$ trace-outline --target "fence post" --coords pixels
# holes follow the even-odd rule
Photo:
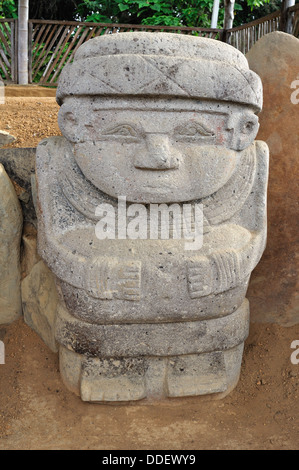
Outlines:
[[[229,43],[229,38],[230,40],[231,33],[227,32],[233,27],[234,14],[234,10],[235,0],[224,0],[224,8],[225,6],[224,18],[223,31],[221,40],[224,42]]]
[[[222,40],[220,41],[227,43],[229,42],[229,38],[231,33],[229,33],[227,29],[223,29],[221,35],[220,39]]]
[[[33,26],[32,22],[29,22],[28,25],[28,77],[29,83],[32,83],[32,52],[33,54],[32,45],[33,30]]]
[[[28,22],[29,0],[19,0],[18,5],[18,83],[22,85],[28,85]]]
[[[291,6],[295,5],[295,0],[282,0],[281,15],[280,27],[280,31],[282,31],[289,34],[292,34],[292,27],[293,13],[288,11],[288,10]]]
[[[224,0],[225,11],[224,16],[224,30],[231,29],[233,26],[234,14],[234,10],[235,0]]]
[[[17,83],[17,38],[18,20],[16,19],[10,23],[11,33],[10,39],[11,45],[11,78],[13,83]]]

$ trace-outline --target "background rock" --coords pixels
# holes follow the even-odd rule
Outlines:
[[[22,212],[14,187],[5,171],[4,167],[0,164],[0,192],[1,196],[0,201],[0,324],[10,323],[17,319],[22,313],[21,302],[20,279],[20,250],[22,227],[23,218],[22,217]]]
[[[22,237],[22,245],[21,268],[21,278],[23,279],[30,274],[31,271],[35,264],[37,264],[41,259],[37,252],[37,231],[33,225],[29,224],[24,224],[23,232]]]
[[[22,280],[22,302],[25,322],[42,338],[45,343],[53,352],[57,352],[58,350],[54,336],[54,325],[58,301],[58,296],[53,274],[52,274],[43,261],[40,261],[34,265],[29,275]]]
[[[299,230],[298,223],[298,177],[299,143],[298,125],[299,119],[299,105],[290,100],[295,91],[294,85],[299,90],[299,83],[294,83],[299,77],[299,40],[292,36],[281,32],[274,32],[265,36],[254,45],[247,55],[250,68],[260,75],[264,89],[264,105],[260,117],[260,130],[257,138],[266,141],[270,150],[270,165],[268,195],[268,238],[266,250],[261,261],[253,272],[248,292],[251,308],[251,321],[266,322],[276,322],[286,326],[290,326],[299,322],[298,281],[298,237]]]
[[[0,149],[0,162],[4,167],[7,173],[13,182],[22,207],[25,222],[28,222],[36,226],[36,216],[31,189],[31,177],[35,170],[35,156],[36,148],[13,148],[9,149]]]
[[[4,131],[0,130],[0,147],[2,147],[6,145],[10,144],[16,140],[15,137]]]

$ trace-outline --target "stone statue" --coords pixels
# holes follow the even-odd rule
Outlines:
[[[249,306],[245,296],[250,275],[262,255],[266,240],[266,194],[268,167],[268,149],[264,142],[254,141],[259,127],[257,114],[262,108],[262,88],[260,78],[249,70],[245,57],[231,46],[210,39],[163,33],[120,33],[92,39],[79,48],[72,63],[64,68],[58,85],[59,123],[63,136],[42,140],[37,150],[38,228],[39,253],[56,276],[60,297],[55,332],[60,351],[60,371],[66,386],[86,401],[103,402],[214,394],[219,398],[231,391],[238,381],[244,344],[249,329]],[[195,223],[194,207],[202,207],[202,243],[195,249],[186,249],[186,240],[177,234],[187,222],[177,220],[185,205],[191,228]],[[170,237],[163,236],[160,225],[153,237],[149,209],[168,216]]]

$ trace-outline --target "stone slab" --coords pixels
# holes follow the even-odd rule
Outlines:
[[[31,186],[31,176],[35,171],[35,158],[36,148],[12,148],[10,149],[0,149],[0,162],[4,167],[11,180],[16,184],[16,188],[21,205],[25,222],[29,222],[36,226],[37,224],[36,215],[34,207]]]
[[[20,204],[12,183],[3,166],[0,164],[0,263],[0,324],[12,323],[16,319],[22,314],[20,280],[20,249],[23,220]]]
[[[30,272],[23,280],[21,285],[22,293],[22,303],[25,321],[43,340],[48,347],[54,352],[58,352],[58,348],[54,334],[54,325],[56,317],[58,301],[58,296],[53,275],[43,261],[38,261],[33,267]]]
[[[229,350],[223,351],[214,351],[209,353],[164,357],[112,358],[97,358],[85,357],[75,353],[63,347],[60,347],[60,371],[65,385],[84,401],[102,403],[124,402],[148,399],[179,398],[181,397],[207,395],[216,399],[222,398],[233,389],[238,380],[239,376],[244,344],[241,344]]]
[[[269,182],[268,189],[268,236],[267,246],[261,261],[252,274],[248,292],[248,296],[251,306],[251,319],[255,322],[273,322],[288,326],[299,323],[299,260],[298,255],[299,249],[298,184],[299,162],[299,135],[298,131],[299,111],[299,39],[282,32],[274,32],[264,36],[248,51],[247,58],[251,69],[258,73],[262,80],[264,93],[264,102],[263,109],[260,115],[260,130],[257,138],[264,140],[268,144],[270,151]]]
[[[56,330],[56,338],[59,343],[79,354],[85,354],[104,358],[111,357],[162,356],[180,355],[206,352],[219,349],[227,350],[243,342],[248,337],[249,319],[249,305],[246,298],[241,307],[233,313],[221,318],[191,322],[186,322],[151,324],[99,325],[82,322],[74,317],[60,305],[55,326]]]

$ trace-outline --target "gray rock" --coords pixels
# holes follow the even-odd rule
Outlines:
[[[53,352],[57,352],[58,349],[54,334],[54,325],[56,317],[58,301],[58,296],[53,275],[43,261],[38,261],[33,267],[28,275],[23,279],[21,284],[22,298],[22,303],[25,323],[35,330]]]
[[[159,357],[112,358],[108,359],[87,357],[73,352],[63,347],[60,348],[60,370],[63,379],[68,388],[81,397],[83,401],[100,402],[135,401],[148,397],[152,399],[163,397],[175,398],[189,396],[206,395],[210,397],[221,398],[234,388],[238,381],[242,359],[243,343],[229,350],[187,355]]]
[[[10,144],[16,140],[16,138],[5,131],[1,130],[0,131],[0,147],[3,147]]]
[[[248,301],[246,299],[242,306],[232,314],[223,317],[206,320],[169,323],[147,323],[115,325],[99,325],[80,321],[63,308],[59,308],[56,324],[56,337],[59,343],[79,354],[105,358],[135,357],[142,356],[174,356],[208,352],[220,349],[225,350],[230,349],[244,342],[248,335],[249,315]]]
[[[17,319],[22,313],[21,301],[20,278],[20,248],[23,219],[21,209],[14,187],[3,167],[0,163],[0,191],[1,195],[0,202],[0,324],[10,323]]]
[[[35,227],[37,223],[36,214],[33,202],[33,198],[31,190],[31,175],[34,175],[35,171],[35,160],[36,148],[12,148],[10,149],[0,149],[0,162],[4,167],[9,176],[16,184],[19,191],[18,197],[19,197],[24,217],[24,221],[33,224]]]

